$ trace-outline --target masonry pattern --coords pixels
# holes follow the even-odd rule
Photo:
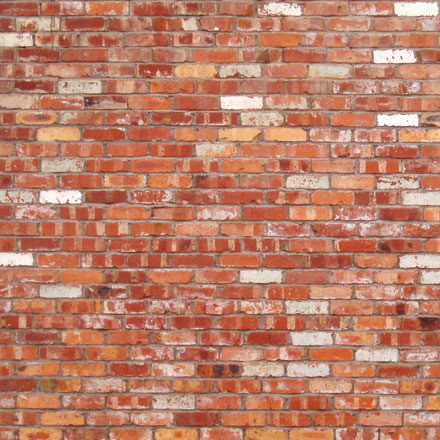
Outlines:
[[[0,1],[0,440],[440,440],[440,93],[439,6],[437,1],[295,1],[24,1]]]

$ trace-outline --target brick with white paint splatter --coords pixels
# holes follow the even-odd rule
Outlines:
[[[58,85],[59,93],[72,94],[97,94],[102,92],[102,85],[101,81],[97,80],[66,80],[68,81],[62,80],[64,81],[60,81]]]
[[[221,109],[232,110],[257,109],[263,109],[263,98],[258,96],[254,97],[237,95],[239,96],[225,96],[221,97]]]
[[[28,33],[15,33],[12,32],[8,33],[0,33],[0,46],[7,47],[24,47],[33,46],[33,38],[32,34]]]
[[[276,270],[267,270],[264,269],[260,270],[242,270],[240,273],[240,283],[254,283],[258,284],[281,283],[282,279],[282,271]]]
[[[330,368],[328,364],[323,363],[301,362],[297,362],[288,364],[287,369],[287,376],[292,377],[324,377],[330,375]]]
[[[438,16],[439,10],[437,2],[395,2],[394,5],[394,11],[397,16],[411,16],[415,17],[420,16]]]
[[[408,49],[385,49],[383,50],[374,50],[373,57],[374,63],[379,64],[397,64],[414,63],[417,61],[415,55],[415,51]]]
[[[56,17],[33,17],[31,18],[16,18],[16,24],[17,30],[22,31],[55,31],[60,29],[60,18]]]
[[[272,3],[263,4],[258,6],[258,11],[259,15],[280,16],[298,16],[302,15],[301,7],[298,4],[285,2],[270,2]]]
[[[190,396],[184,395],[186,396],[175,395],[177,396],[158,396],[152,398],[152,409],[173,409],[186,410],[195,409],[195,396]]]
[[[0,266],[4,267],[17,266],[33,266],[33,255],[30,253],[0,253]]]
[[[64,285],[59,284],[57,285],[40,285],[40,297],[45,298],[80,298],[82,295],[82,290],[80,286]]]
[[[357,361],[370,362],[398,362],[398,348],[371,348],[361,348],[357,350],[355,357]]]
[[[329,177],[324,175],[323,176],[311,175],[295,175],[287,178],[286,183],[286,188],[297,189],[325,189],[329,188]]]
[[[287,314],[327,314],[328,312],[329,303],[326,301],[309,301],[286,301]]]
[[[417,255],[405,255],[399,257],[400,265],[401,268],[440,268],[440,255],[432,254],[421,254]]]
[[[314,346],[329,345],[333,344],[333,338],[332,333],[327,332],[311,331],[306,332],[292,332],[291,334],[292,344],[300,346]]]
[[[83,160],[73,159],[43,159],[41,163],[41,168],[43,172],[52,173],[74,172],[72,173],[82,172],[84,168]]]
[[[284,375],[284,366],[281,364],[277,364],[272,362],[268,363],[248,363],[243,364],[243,371],[242,376],[246,376],[269,377],[279,377]]]
[[[422,271],[421,274],[421,284],[440,284],[440,271]]]
[[[39,201],[43,204],[80,204],[82,201],[82,195],[80,191],[72,190],[58,191],[60,190],[47,190],[45,191],[41,191]]]
[[[419,178],[416,176],[382,176],[377,178],[377,189],[387,190],[406,189],[416,189],[420,186],[419,182]]]
[[[402,195],[402,205],[412,205],[433,206],[440,205],[440,192],[404,192]]]
[[[28,204],[36,202],[36,198],[34,192],[26,190],[0,190],[0,203],[8,204],[10,203],[19,204],[24,203]]]
[[[243,77],[247,78],[254,77],[260,77],[262,72],[261,66],[258,64],[245,64],[241,65],[237,64],[235,65],[225,65],[220,67],[219,73],[219,77],[222,78]]]
[[[283,125],[284,121],[283,117],[280,113],[274,112],[247,112],[241,114],[241,121],[243,126],[279,126]]]
[[[419,126],[419,116],[416,114],[377,114],[377,125],[380,126],[406,127],[414,127]]]

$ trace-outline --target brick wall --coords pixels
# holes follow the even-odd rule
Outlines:
[[[437,2],[347,1],[132,1],[0,1],[0,182],[0,440],[440,440],[440,252],[440,89],[439,10]]]

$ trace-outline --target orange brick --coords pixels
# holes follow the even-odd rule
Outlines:
[[[52,412],[48,413],[44,413],[41,415],[42,425],[51,425],[72,426],[83,426],[85,423],[84,416],[77,412]]]

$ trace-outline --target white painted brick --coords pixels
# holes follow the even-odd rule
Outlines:
[[[422,271],[421,274],[421,284],[440,284],[440,271]]]
[[[327,64],[311,64],[309,67],[309,77],[320,78],[348,78],[351,68],[349,65]]]
[[[28,30],[37,31],[52,31],[59,30],[60,26],[60,19],[57,17],[33,17],[31,18],[17,18],[16,23],[17,29],[21,31],[30,31]]]
[[[438,16],[439,10],[437,2],[395,2],[394,5],[394,10],[396,15],[401,16]]]
[[[226,144],[218,143],[214,144],[208,143],[200,144],[196,145],[196,155],[199,157],[228,157],[235,156],[237,152],[236,153],[236,148],[234,144]]]
[[[287,369],[287,376],[292,377],[324,377],[330,375],[330,368],[328,364],[321,363],[303,362],[297,362],[288,364]]]
[[[234,65],[221,65],[219,72],[219,78],[244,77],[248,78],[251,77],[261,77],[262,71],[260,64],[238,64]]]
[[[286,188],[303,189],[325,189],[329,188],[329,177],[324,175],[320,176],[316,175],[295,175],[287,178],[286,183]]]
[[[45,204],[80,204],[82,201],[82,195],[80,191],[72,190],[59,191],[57,190],[47,190],[45,191],[41,191],[40,196],[40,203]]]
[[[35,195],[32,191],[22,190],[0,190],[0,203],[7,204],[12,203],[16,204],[20,203],[24,203],[28,204],[37,202]]]
[[[198,30],[197,19],[194,17],[190,17],[192,18],[186,18],[182,19],[182,24],[183,30],[188,31],[196,31]]]
[[[280,16],[298,16],[302,15],[301,7],[295,3],[281,2],[273,2],[257,6],[259,15]]]
[[[440,205],[440,192],[436,191],[437,192],[404,192],[402,195],[402,205],[416,205],[433,206]]]
[[[432,254],[433,255],[427,254],[421,255],[405,255],[399,257],[400,263],[400,268],[440,268],[440,255]]]
[[[62,80],[64,81],[59,81],[58,86],[59,93],[70,94],[98,94],[102,92],[102,85],[101,81],[97,80]]]
[[[379,63],[381,64],[386,63],[399,64],[410,63],[414,63],[417,61],[413,50],[405,49],[385,49],[383,50],[374,50],[373,57],[375,63]]]
[[[269,270],[264,269],[260,270],[242,270],[240,273],[240,283],[255,283],[259,284],[260,283],[264,284],[271,283],[281,283],[282,279],[282,271],[278,270]]]
[[[382,176],[377,179],[377,188],[384,190],[411,189],[415,189],[419,188],[419,181],[418,177],[414,176]]]
[[[333,340],[332,333],[327,332],[311,331],[305,332],[292,332],[291,335],[293,345],[306,346],[310,346],[333,345]]]
[[[152,398],[152,405],[153,409],[173,409],[186,410],[195,409],[195,396],[183,396],[177,395],[179,396],[156,396]]]
[[[281,364],[277,364],[272,362],[270,363],[248,363],[243,364],[243,371],[242,376],[246,376],[269,377],[279,377],[284,375],[284,366]]]
[[[33,39],[32,34],[28,33],[16,33],[11,32],[7,33],[0,33],[0,46],[7,47],[16,47],[33,46]]]
[[[40,297],[45,298],[80,298],[82,295],[82,290],[80,286],[66,285],[40,285]]]
[[[410,127],[408,126],[414,127],[419,126],[419,116],[416,114],[377,114],[377,125],[380,126]]]
[[[251,109],[263,109],[263,98],[258,96],[256,97],[252,97],[246,96],[239,95],[235,96],[221,96],[221,108],[224,109],[234,110]]]
[[[305,314],[309,315],[322,314],[327,314],[328,312],[329,303],[326,301],[311,301],[305,300],[307,301],[286,301],[287,314]]]
[[[33,255],[30,253],[5,253],[3,251],[0,255],[0,266],[33,266]]]
[[[71,172],[75,173],[78,172],[82,172],[84,168],[82,160],[74,159],[43,159],[41,163],[41,168],[43,172],[52,173]]]
[[[357,350],[355,358],[356,358],[356,361],[371,362],[398,362],[398,348],[361,348]]]
[[[282,126],[284,122],[283,116],[279,113],[275,112],[249,112],[241,114],[241,121],[243,126]]]

